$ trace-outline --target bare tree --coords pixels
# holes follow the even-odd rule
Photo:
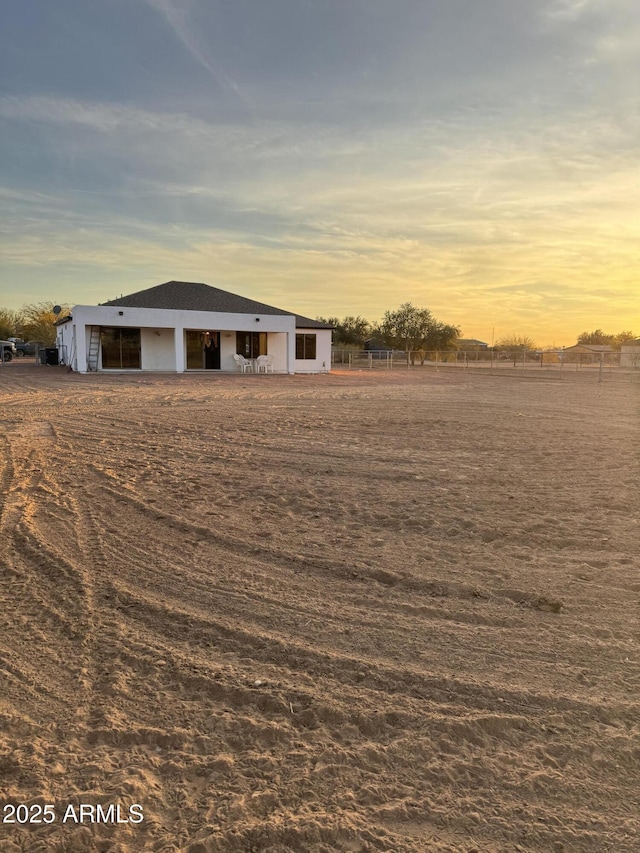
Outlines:
[[[512,334],[498,339],[495,344],[495,349],[502,351],[514,352],[531,351],[536,349],[536,344],[532,338],[522,335]]]
[[[510,356],[513,360],[514,368],[519,358],[522,359],[523,355],[536,349],[536,345],[533,339],[527,336],[513,334],[513,335],[502,337],[495,344],[495,349]]]
[[[21,311],[22,319],[22,336],[26,339],[36,340],[44,344],[50,345],[55,342],[56,335],[55,324],[56,320],[62,318],[70,313],[70,306],[62,306],[62,311],[57,315],[53,313],[54,302],[41,302],[41,303],[25,305]]]
[[[5,340],[10,337],[18,337],[19,335],[21,320],[21,315],[19,311],[8,309],[0,308],[0,339]]]

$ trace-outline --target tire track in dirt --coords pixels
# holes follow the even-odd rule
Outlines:
[[[268,666],[281,673],[286,672],[289,683],[319,679],[337,681],[346,686],[378,691],[383,705],[385,696],[392,695],[395,703],[404,693],[407,700],[415,698],[429,702],[442,703],[464,700],[465,705],[480,710],[500,710],[504,705],[526,711],[531,714],[544,714],[554,710],[578,712],[594,720],[609,721],[614,714],[633,720],[634,702],[610,704],[580,701],[568,695],[544,694],[534,691],[507,689],[497,683],[485,682],[481,684],[455,677],[443,677],[406,660],[399,664],[389,659],[370,656],[354,657],[313,644],[308,635],[303,639],[255,628],[257,623],[248,619],[244,628],[242,617],[230,611],[223,617],[216,613],[205,614],[194,609],[183,611],[119,590],[119,597],[125,607],[126,619],[142,623],[148,631],[153,631],[153,625],[162,626],[162,641],[170,646],[187,637],[190,648],[206,655],[208,648],[223,656],[227,653]]]
[[[273,549],[269,549],[266,559],[263,553],[259,558],[264,561],[265,565],[269,565],[272,569],[276,565],[281,565],[282,562],[279,554],[274,554]],[[192,532],[192,526],[182,520],[178,520],[177,522],[171,525],[172,529],[188,533]],[[245,544],[243,543],[237,548],[238,543],[234,543],[236,546],[233,550],[236,556],[240,556],[245,555]],[[251,545],[246,554],[246,556],[255,561],[256,559],[256,552],[261,550]],[[222,544],[217,534],[214,538],[217,545],[225,544],[224,553],[228,556],[228,547],[229,541],[228,536]],[[464,589],[465,596],[474,597],[476,593],[473,589]],[[163,527],[167,520],[162,512],[158,520],[161,522],[160,527]],[[150,511],[152,516],[156,515],[156,509],[145,506],[146,511]],[[510,603],[513,598],[513,591],[510,591],[505,597]],[[322,571],[320,578],[326,583],[326,574]],[[130,497],[124,498],[120,494],[119,499],[124,500],[128,504]],[[308,579],[308,566],[305,566],[305,579]],[[300,560],[296,557],[293,560],[295,566]],[[432,586],[428,585],[429,594],[433,592]],[[550,660],[554,660],[555,654],[550,653]],[[176,595],[180,596],[180,590],[176,587]],[[449,602],[449,607],[455,602],[455,598],[453,602]],[[203,533],[202,529],[198,529],[199,534]],[[455,610],[452,619],[456,619]],[[136,505],[139,509],[139,501]],[[522,598],[523,594],[518,598]],[[542,663],[542,659],[538,662]],[[366,598],[364,602],[366,605]]]
[[[78,673],[76,664],[79,640],[82,633],[82,605],[84,592],[74,566],[62,556],[55,545],[58,507],[61,497],[55,478],[49,469],[56,436],[50,422],[34,419],[41,414],[34,409],[31,420],[21,421],[19,428],[6,439],[8,465],[12,475],[2,479],[8,497],[2,517],[2,548],[7,571],[2,573],[2,593],[11,627],[10,640],[0,651],[3,684],[1,704],[6,711],[7,723],[0,741],[0,752],[6,749],[13,759],[7,781],[8,793],[19,778],[29,789],[50,797],[52,778],[44,747],[47,735],[58,730],[58,722],[73,717],[75,687]],[[31,721],[33,735],[24,740],[25,721]],[[62,765],[55,763],[54,776]],[[58,530],[58,542],[64,534]]]
[[[590,398],[582,411],[569,387],[561,414],[538,434],[510,416],[516,406],[528,416],[544,403],[539,386],[516,403],[513,383],[470,383],[450,389],[440,377],[436,390],[399,376],[374,381],[277,379],[268,385],[234,379],[97,377],[75,383],[62,424],[41,401],[37,416],[53,418],[66,468],[34,482],[33,511],[17,534],[29,538],[12,575],[49,582],[57,556],[63,557],[59,598],[47,596],[60,612],[68,588],[69,614],[83,602],[79,577],[86,573],[94,635],[83,647],[64,637],[51,614],[43,617],[39,637],[19,621],[16,630],[33,644],[80,651],[98,676],[81,697],[61,697],[80,714],[63,726],[64,737],[23,721],[27,708],[37,711],[37,698],[11,694],[12,748],[25,738],[47,749],[37,761],[22,752],[10,783],[18,793],[43,792],[55,778],[58,794],[145,798],[145,836],[97,830],[84,847],[116,845],[124,852],[163,846],[192,853],[275,849],[295,853],[464,851],[565,850],[628,853],[637,849],[637,727],[632,686],[635,635],[631,623],[632,565],[611,562],[631,550],[622,498],[617,501],[619,547],[599,546],[594,567],[584,568],[592,542],[578,544],[590,524],[603,532],[614,527],[582,492],[572,511],[568,486],[557,486],[552,468],[565,473],[580,490],[595,482],[621,446],[600,401]],[[474,443],[482,475],[473,480],[484,501],[475,505],[474,529],[457,524],[451,499],[434,491],[470,471]],[[410,453],[415,444],[416,465],[431,461],[414,488],[427,490],[433,525],[410,529]],[[508,462],[519,479],[540,462],[531,504],[509,501]],[[542,613],[529,606],[532,594],[556,595],[567,603],[562,614]],[[367,462],[371,460],[386,506],[366,508]],[[322,406],[328,428],[307,430],[310,404]],[[82,840],[60,832],[51,840],[68,849],[82,849]],[[591,478],[579,469],[597,447],[600,462]],[[490,453],[497,406],[506,431]],[[583,442],[566,465],[561,445]],[[606,418],[607,446],[592,438]],[[538,506],[560,500],[559,511],[539,514]],[[270,441],[270,414],[284,432]],[[421,434],[417,444],[408,430],[410,414]],[[30,615],[22,603],[6,624]],[[65,781],[54,775],[56,760],[68,771]],[[576,539],[551,557],[556,541]],[[115,624],[118,630],[101,642],[102,631]],[[579,433],[588,413],[593,431]],[[576,666],[585,669],[584,683],[576,682]],[[35,663],[23,672],[34,685]],[[64,543],[51,539],[58,526]]]
[[[2,472],[0,482],[2,492],[0,496],[1,505],[0,520],[0,546],[6,554],[9,550],[12,533],[21,514],[21,502],[17,491],[18,487],[16,481],[16,468],[11,443],[7,435],[2,435],[3,446],[2,461]]]
[[[188,672],[188,657],[170,655],[162,671],[166,689],[173,693],[180,686],[182,695],[197,695],[215,703],[216,714],[226,707],[233,713],[234,725],[227,733],[219,733],[225,743],[242,742],[241,726],[249,724],[253,743],[258,743],[264,735],[263,749],[276,743],[291,746],[296,731],[315,731],[330,744],[333,739],[330,733],[351,725],[365,738],[399,737],[410,740],[405,749],[423,750],[426,758],[444,747],[453,753],[447,770],[439,769],[434,779],[458,787],[458,778],[463,792],[471,781],[463,761],[457,769],[454,756],[462,742],[475,749],[492,751],[496,742],[518,753],[531,742],[534,747],[538,724],[525,717],[514,717],[511,730],[507,712],[470,717],[466,704],[444,706],[440,714],[429,708],[429,742],[420,741],[419,715],[414,712],[415,725],[411,724],[411,709],[386,714],[380,707],[380,694],[371,694],[371,707],[378,707],[377,713],[368,717],[366,711],[356,716],[338,708],[327,706],[314,691],[292,696],[302,711],[297,717],[290,717],[286,709],[286,697],[293,694],[285,689],[285,696],[263,695],[269,686],[257,690],[248,684],[238,684],[237,673],[230,673],[236,680],[230,683],[210,676],[205,667],[201,674]],[[187,761],[184,751],[190,749],[191,737],[187,732],[174,734],[169,742],[162,732],[143,729],[139,731],[108,731],[95,733],[96,742],[123,745],[157,743],[182,752],[182,760]],[[558,775],[554,781],[550,774],[546,783],[563,784],[564,796],[578,799],[584,794],[580,786],[566,785]],[[628,749],[625,757],[618,744],[609,761],[611,772],[615,762],[625,761],[628,767],[633,765],[633,753]],[[385,808],[378,816],[375,811],[369,816],[374,825],[391,816],[393,810],[385,799]],[[139,648],[131,645],[127,662],[134,667],[144,659]],[[327,762],[328,779],[333,778],[332,767],[340,767],[341,747],[334,750],[335,765]],[[414,817],[429,811],[427,804],[418,797],[415,802]],[[574,814],[561,818],[572,828],[579,825],[581,819]],[[586,754],[577,749],[572,757],[566,755],[564,760],[583,760]],[[548,821],[554,817],[547,812],[540,812],[540,820]],[[514,794],[513,811],[517,811],[520,792]],[[174,646],[171,637],[162,632],[170,650]],[[263,729],[255,726],[256,713],[261,718]],[[483,778],[474,780],[485,787],[490,780]],[[146,667],[140,675],[147,681],[150,674]],[[372,755],[368,750],[364,762],[371,765]],[[359,775],[365,781],[370,777],[362,768]],[[363,696],[359,696],[353,703],[362,705]],[[155,626],[165,624],[162,614]],[[405,804],[398,814],[407,816]],[[316,705],[323,711],[319,716],[314,711]],[[320,683],[327,694],[335,693]],[[277,733],[268,725],[276,723]],[[147,642],[142,645],[143,650],[151,644]]]
[[[50,543],[57,524],[49,519],[51,507],[60,500],[60,493],[48,469],[49,458],[55,443],[55,434],[49,422],[37,420],[21,424],[20,432],[8,438],[12,462],[13,481],[9,489],[10,511],[3,516],[5,550],[8,567],[4,585],[6,597],[18,618],[11,653],[12,670],[31,695],[30,705],[33,714],[47,696],[50,713],[69,704],[70,680],[74,678],[77,647],[83,630],[83,609],[84,589],[75,567]],[[18,687],[14,684],[12,695]]]
[[[86,493],[83,500],[74,498],[75,512],[74,524],[79,566],[87,592],[89,615],[87,634],[85,638],[83,659],[84,693],[80,711],[79,728],[84,739],[90,739],[92,731],[98,726],[109,724],[114,713],[113,702],[120,680],[117,668],[122,642],[122,628],[115,602],[111,578],[113,569],[104,553],[103,535]]]
[[[534,587],[527,590],[485,584],[483,588],[453,580],[450,575],[445,582],[439,578],[428,579],[412,573],[374,568],[366,560],[323,557],[317,554],[301,554],[295,551],[288,552],[260,540],[247,542],[245,530],[241,530],[242,538],[194,523],[182,517],[171,514],[169,510],[148,503],[139,498],[133,488],[126,483],[118,490],[119,480],[108,472],[94,466],[95,471],[107,482],[100,487],[114,502],[122,504],[155,522],[159,527],[194,537],[194,541],[204,541],[223,549],[226,554],[287,570],[293,574],[304,573],[305,578],[312,576],[325,582],[331,579],[352,589],[355,584],[362,588],[373,583],[397,593],[407,593],[415,603],[415,595],[438,599],[445,598],[458,604],[465,601],[491,600],[515,607],[535,607],[541,598],[540,591]],[[438,617],[445,620],[507,627],[515,621],[503,613],[494,620],[480,614],[460,614],[459,607],[450,613],[441,612]],[[423,615],[435,615],[434,609],[423,611]],[[616,589],[616,584],[611,582],[608,589]]]
[[[359,561],[346,559],[331,559],[313,555],[303,558],[295,552],[288,553],[260,542],[249,543],[244,539],[239,539],[172,514],[167,509],[148,504],[136,496],[131,487],[120,482],[118,478],[98,466],[92,465],[93,471],[106,480],[99,488],[116,504],[126,504],[129,509],[136,511],[152,521],[161,522],[161,526],[180,533],[185,533],[224,547],[226,553],[242,557],[259,557],[262,561],[298,569],[303,565],[305,573],[318,573],[325,578],[329,575],[352,583],[360,574],[365,579],[377,580],[388,586],[404,585],[408,590],[436,596],[442,595],[444,590],[459,597],[478,598],[477,587],[466,586],[452,581],[448,582],[423,580],[414,576],[407,576],[400,573],[375,570]],[[532,595],[522,592],[523,596]]]

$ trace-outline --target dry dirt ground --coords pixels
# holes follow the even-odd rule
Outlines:
[[[639,602],[639,385],[637,378],[568,373],[562,378],[409,371],[302,376],[86,376],[15,362],[0,371],[1,519],[0,558],[0,849],[5,853],[180,851],[191,853],[392,853],[637,852],[640,848]],[[80,824],[80,805],[102,805],[104,814],[86,809]],[[47,814],[52,824],[23,823]]]

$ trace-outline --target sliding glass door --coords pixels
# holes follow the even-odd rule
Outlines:
[[[141,369],[141,352],[140,329],[112,327],[101,327],[101,337],[102,369]]]
[[[186,330],[186,369],[220,369],[220,333],[217,331],[206,331]]]

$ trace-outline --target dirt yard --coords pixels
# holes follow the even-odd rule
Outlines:
[[[573,373],[558,378],[440,371],[353,372],[320,376],[83,376],[15,361],[0,370],[1,516],[0,555],[0,848],[3,853],[182,851],[189,853],[511,853],[515,851],[635,853],[640,849],[640,572],[640,384],[634,378]]]

